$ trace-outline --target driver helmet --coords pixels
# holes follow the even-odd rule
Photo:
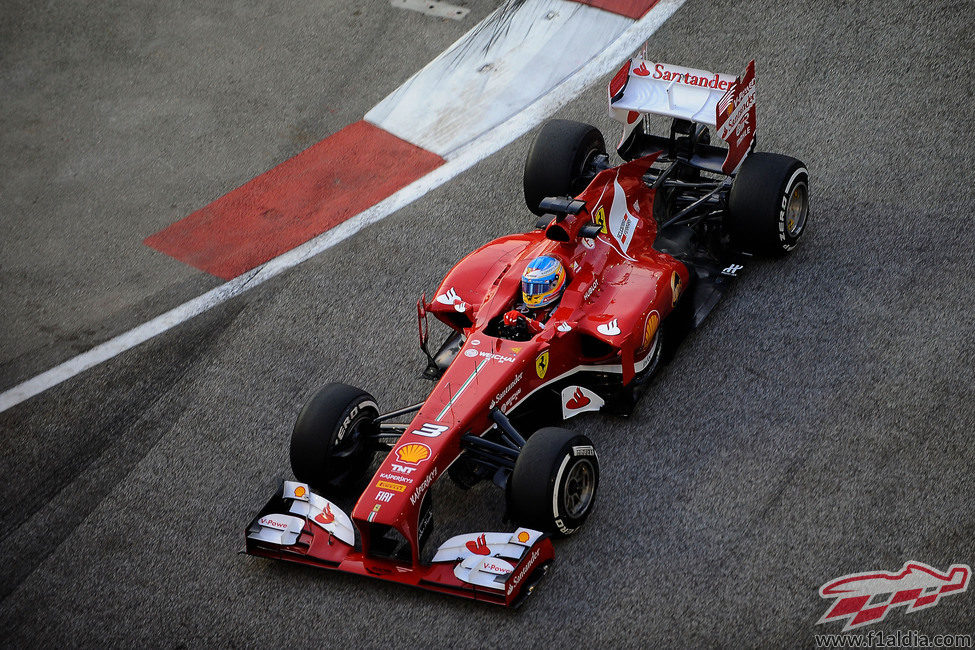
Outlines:
[[[531,309],[536,309],[548,306],[558,300],[566,284],[566,273],[562,264],[558,259],[548,256],[541,256],[535,258],[529,263],[522,276],[522,290],[524,304]]]

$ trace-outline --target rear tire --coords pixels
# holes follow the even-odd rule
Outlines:
[[[345,495],[358,487],[375,455],[368,439],[369,429],[376,426],[374,421],[378,414],[378,407],[373,397],[364,391],[349,385],[334,383],[324,387],[311,399],[298,416],[291,438],[290,449],[291,466],[297,479],[307,483],[327,495]]]
[[[745,159],[734,180],[729,198],[729,213],[728,228],[736,247],[748,252],[772,256],[781,256],[795,248],[805,229],[808,216],[808,173],[804,164],[795,158],[773,153],[752,153]]]
[[[547,427],[536,431],[527,441],[521,451],[508,484],[508,511],[511,518],[520,525],[552,534],[558,537],[567,537],[581,527],[594,507],[599,475],[598,461],[591,439],[563,428]]]
[[[534,214],[541,216],[539,205],[542,199],[552,196],[575,196],[584,190],[593,177],[592,164],[596,156],[606,154],[604,139],[599,130],[591,125],[567,120],[552,120],[545,123],[536,136],[528,153],[524,173],[524,193],[527,206]]]

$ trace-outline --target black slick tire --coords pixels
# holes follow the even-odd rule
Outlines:
[[[520,453],[508,483],[508,511],[510,518],[520,525],[552,534],[557,537],[567,537],[580,528],[593,509],[598,488],[599,466],[595,450],[590,439],[585,436],[562,428],[548,427],[538,430],[529,438]]]
[[[728,230],[736,247],[744,251],[774,257],[783,255],[795,248],[807,225],[808,209],[808,172],[802,161],[780,154],[759,152],[750,154],[742,164],[733,182],[729,198]]]
[[[367,438],[369,428],[375,426],[374,421],[378,414],[378,408],[373,397],[364,391],[349,385],[334,383],[320,389],[302,410],[297,419],[290,442],[290,458],[292,469],[297,479],[310,485],[326,495],[344,495],[355,489],[364,477],[375,453]]]
[[[526,206],[536,215],[542,215],[539,205],[542,199],[552,196],[577,196],[593,178],[588,172],[595,157],[606,152],[603,136],[595,126],[568,120],[552,120],[545,123],[537,134],[529,150],[525,166],[523,183]]]

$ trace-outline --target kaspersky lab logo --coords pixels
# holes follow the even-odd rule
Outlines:
[[[883,620],[891,608],[906,606],[906,614],[937,605],[943,597],[960,594],[967,590],[971,574],[970,566],[961,564],[953,565],[944,573],[920,562],[909,561],[897,572],[873,571],[842,576],[823,585],[819,591],[821,598],[837,600],[816,624],[847,620],[843,632]]]

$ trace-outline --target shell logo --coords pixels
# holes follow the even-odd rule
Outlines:
[[[680,276],[675,270],[672,274],[671,282],[672,296],[672,305],[675,306],[681,294],[682,290],[682,282]]]
[[[524,543],[525,543],[529,540],[530,536],[526,531],[523,531],[519,533],[517,538],[519,542]]]
[[[294,494],[295,496],[300,498],[306,495],[306,490],[304,486],[297,486],[294,490]]]
[[[658,328],[660,319],[656,309],[649,314],[646,322],[642,347],[645,348],[649,346]]]
[[[413,465],[417,465],[427,459],[431,456],[431,450],[427,445],[420,443],[409,443],[398,448],[395,452],[400,462]]]

